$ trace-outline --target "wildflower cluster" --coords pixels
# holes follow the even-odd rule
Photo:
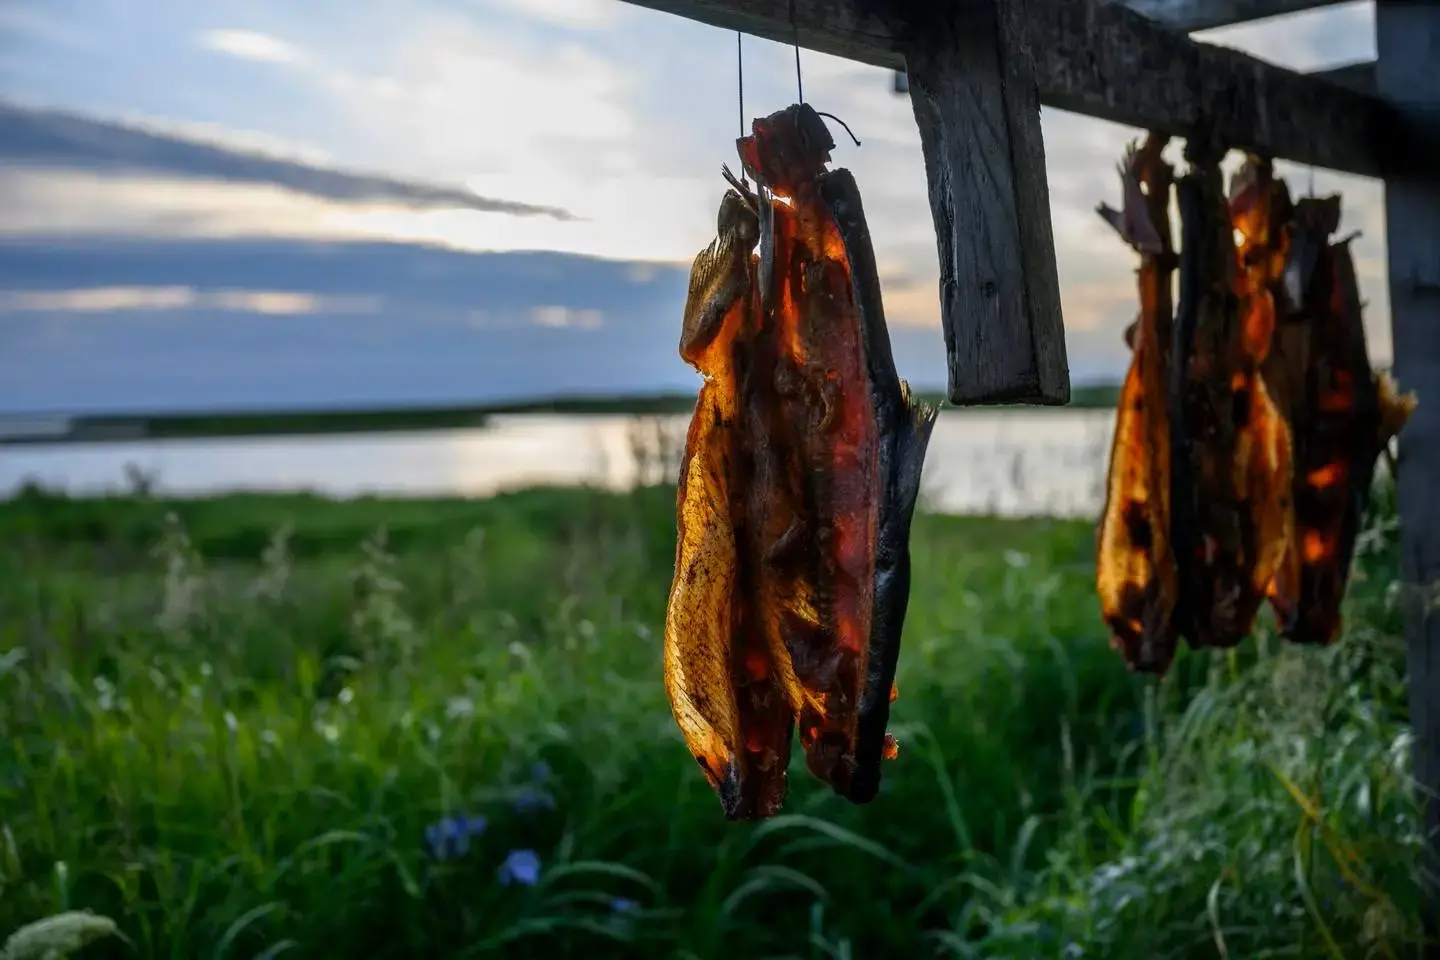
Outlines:
[[[457,815],[442,817],[425,828],[425,840],[431,856],[438,861],[450,861],[464,858],[470,851],[472,842],[486,833],[490,821],[483,815]],[[511,802],[514,812],[522,816],[551,811],[556,808],[556,801],[548,786],[553,771],[542,760],[531,767],[529,780],[513,792]],[[495,871],[500,886],[534,886],[542,875],[542,861],[535,849],[515,848],[510,850]]]

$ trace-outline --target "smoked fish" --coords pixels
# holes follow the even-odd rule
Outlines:
[[[1172,540],[1181,584],[1176,609],[1177,626],[1192,647],[1233,647],[1247,635],[1283,561],[1293,529],[1292,482],[1292,441],[1288,424],[1272,400],[1261,373],[1275,325],[1275,304],[1268,280],[1271,261],[1258,254],[1252,261],[1237,244],[1231,208],[1223,188],[1217,160],[1192,158],[1192,170],[1176,183],[1182,229],[1179,295],[1171,369]],[[1284,241],[1275,236],[1256,240],[1265,247]],[[1276,199],[1266,187],[1267,202]]]
[[[1132,144],[1120,169],[1123,205],[1118,211],[1102,203],[1097,211],[1141,256],[1138,274],[1140,317],[1126,330],[1126,342],[1133,350],[1118,406],[1109,464],[1106,500],[1101,516],[1097,540],[1096,584],[1102,611],[1113,645],[1134,671],[1163,674],[1173,660],[1178,639],[1172,617],[1179,589],[1170,533],[1170,464],[1167,383],[1174,310],[1170,283],[1177,263],[1168,211],[1174,172],[1161,155],[1169,139],[1152,133],[1141,148]]]
[[[665,681],[677,725],[731,820],[772,817],[783,806],[792,735],[797,726],[809,771],[854,803],[869,802],[878,793],[881,763],[898,750],[887,730],[910,578],[909,537],[924,457],[938,410],[915,400],[893,365],[872,246],[858,190],[849,171],[827,169],[834,143],[820,115],[802,103],[753,122],[751,135],[736,142],[744,171],[756,186],[730,176],[716,239],[693,263],[679,352],[704,377],[685,449],[677,503],[678,544],[665,633]]]
[[[1339,636],[1342,624],[1341,608],[1359,530],[1369,503],[1377,459],[1417,405],[1413,394],[1402,395],[1387,374],[1376,375],[1370,364],[1349,237],[1332,243],[1341,215],[1340,196],[1302,198],[1294,206],[1291,243],[1280,274],[1288,310],[1277,326],[1263,372],[1292,429],[1295,465],[1293,488],[1295,531],[1270,598],[1283,636],[1296,643],[1327,646]],[[1238,229],[1245,216],[1238,209],[1235,214]]]

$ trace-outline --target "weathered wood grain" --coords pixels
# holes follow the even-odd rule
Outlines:
[[[1426,860],[1431,878],[1440,877],[1440,784],[1440,152],[1432,152],[1410,167],[1414,172],[1390,177],[1386,183],[1387,240],[1395,375],[1403,389],[1416,391],[1420,404],[1400,436],[1398,489],[1401,525],[1402,579],[1409,599],[1406,614],[1410,717],[1414,735],[1414,777],[1426,809],[1423,821],[1431,837]],[[1440,4],[1432,0],[1376,0],[1377,60],[1375,75],[1378,93],[1393,103],[1405,121],[1440,140]],[[1432,893],[1429,934],[1436,937],[1440,898]]]
[[[1376,96],[1375,83],[1375,64],[1372,60],[1344,64],[1311,72],[1304,75],[1348,88],[1372,97]],[[907,73],[903,70],[896,70],[893,79],[893,89],[896,94],[907,94],[909,90],[909,81]]]
[[[902,40],[911,80],[911,99],[920,134],[938,243],[941,313],[949,366],[949,400],[955,404],[1068,403],[1070,391],[1038,97],[1030,79],[1031,65],[1016,41],[1024,3],[974,0],[950,11],[917,9]]]
[[[1369,176],[1381,176],[1382,158],[1406,154],[1392,133],[1389,111],[1372,96],[1270,64],[1241,52],[1195,41],[1124,6],[1075,0],[1019,0],[1024,10],[1018,44],[1031,58],[1039,99],[1044,104],[1174,136],[1186,136],[1199,127],[1211,127],[1218,138],[1236,148],[1306,164]],[[626,0],[634,4],[784,43],[797,42],[810,49],[892,69],[905,67],[899,38],[905,34],[910,0],[794,0],[792,28],[790,0]],[[935,0],[926,6],[954,12],[971,0]]]
[[[1328,68],[1309,75],[1361,92],[1369,96],[1376,96],[1375,77],[1375,61],[1363,61]]]

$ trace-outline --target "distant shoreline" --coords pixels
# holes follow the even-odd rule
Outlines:
[[[0,445],[121,442],[143,440],[398,432],[481,428],[490,416],[532,414],[649,416],[691,413],[696,394],[676,392],[666,394],[560,397],[496,404],[371,410],[254,411],[186,413],[139,412],[89,416],[46,415],[33,417],[0,416]],[[1074,386],[1070,405],[1043,409],[1114,409],[1120,390],[1119,384]],[[921,391],[917,396],[948,411],[963,409],[948,405],[940,391]],[[988,407],[971,409],[1004,410],[1017,407]]]

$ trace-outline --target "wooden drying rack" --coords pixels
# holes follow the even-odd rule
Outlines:
[[[898,71],[896,90],[909,93],[922,140],[941,270],[940,309],[947,347],[950,401],[959,404],[1065,404],[1070,391],[1040,123],[1040,104],[1180,137],[1192,134],[1261,155],[1384,180],[1395,376],[1421,403],[1399,440],[1402,577],[1408,588],[1407,640],[1415,778],[1423,797],[1440,797],[1440,618],[1431,616],[1440,576],[1440,143],[1440,0],[1374,0],[1378,60],[1315,74],[1300,74],[1233,50],[1191,40],[1187,32],[1298,12],[1338,0],[627,0],[703,23]],[[1431,876],[1440,876],[1440,799],[1426,804]]]

